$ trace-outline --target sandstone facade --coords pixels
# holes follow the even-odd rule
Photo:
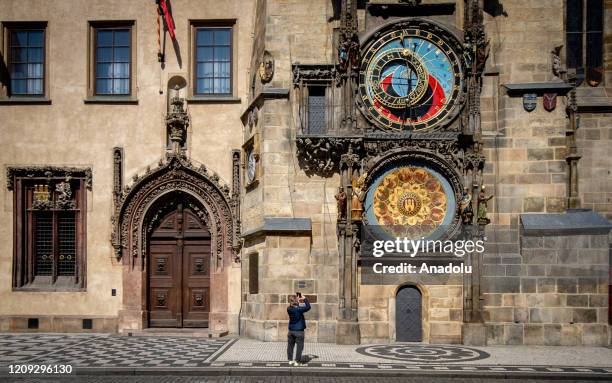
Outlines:
[[[200,173],[204,184],[212,179],[234,210],[224,218],[239,225],[236,247],[226,243],[212,273],[216,276],[209,327],[213,332],[239,334],[268,341],[285,340],[288,297],[298,290],[310,298],[313,308],[308,314],[307,340],[336,343],[346,333],[363,344],[396,341],[396,296],[401,286],[416,285],[422,296],[422,341],[434,343],[461,343],[468,302],[478,301],[488,344],[604,345],[610,343],[610,258],[609,227],[565,227],[557,233],[526,228],[525,215],[565,214],[567,208],[587,208],[609,220],[612,216],[611,98],[607,96],[612,79],[612,3],[604,1],[604,81],[595,88],[584,83],[559,91],[556,108],[548,112],[543,106],[542,91],[534,91],[529,84],[570,84],[553,73],[551,50],[565,44],[565,0],[509,1],[484,10],[482,24],[490,47],[478,84],[466,85],[478,90],[478,107],[466,105],[445,131],[458,130],[484,158],[482,169],[456,169],[459,187],[487,186],[491,224],[486,227],[486,252],[479,260],[479,297],[473,297],[463,276],[386,276],[377,283],[369,282],[363,259],[354,254],[354,271],[346,261],[350,246],[335,196],[352,176],[376,167],[388,153],[418,153],[409,138],[396,138],[397,146],[346,165],[347,158],[360,144],[324,148],[329,154],[320,163],[308,164],[308,102],[316,87],[324,88],[326,136],[343,143],[382,131],[367,120],[356,103],[345,103],[356,90],[342,77],[337,54],[351,1],[262,0],[210,2],[172,0],[172,14],[176,28],[176,44],[165,34],[165,65],[157,60],[157,9],[151,1],[62,1],[44,5],[32,0],[8,1],[0,17],[3,28],[1,58],[7,64],[7,28],[17,22],[46,21],[46,93],[43,99],[11,97],[5,73],[0,108],[3,147],[0,162],[5,169],[43,166],[91,168],[93,184],[86,192],[86,287],[78,291],[24,290],[13,286],[15,258],[15,191],[2,186],[0,218],[0,331],[80,331],[129,332],[148,328],[147,256],[119,259],[111,242],[115,214],[113,148],[123,148],[122,185],[137,189],[170,155],[166,123],[173,85],[182,78],[187,84],[178,94],[185,99],[190,122],[183,154]],[[133,21],[133,92],[129,100],[96,99],[89,94],[90,22],[116,20]],[[415,18],[430,19],[452,32],[463,43],[468,33],[465,14],[476,1],[424,1],[415,6],[391,0],[356,2],[352,14],[360,44],[364,46],[384,28]],[[198,23],[232,26],[232,90],[222,98],[194,96],[194,25]],[[479,113],[478,130],[466,133],[465,122],[472,107]],[[537,107],[529,113],[523,106],[523,93],[537,92]],[[92,329],[83,329],[82,319],[92,319]],[[212,240],[224,241],[227,235],[211,233]],[[254,166],[254,179],[247,178],[248,166]],[[354,118],[354,127],[346,128],[347,116]],[[239,168],[235,167],[236,151],[240,152]],[[38,318],[37,330],[27,320]],[[272,62],[269,79],[265,64]],[[568,53],[561,49],[561,62]]]

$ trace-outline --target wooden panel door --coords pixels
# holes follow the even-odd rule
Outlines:
[[[210,308],[210,234],[205,225],[191,210],[185,209],[180,202],[176,210],[166,215],[150,237],[149,276],[149,327],[208,327],[208,320]]]
[[[192,240],[186,239],[183,254],[183,327],[208,327],[208,321],[210,305],[209,299],[210,277],[209,271],[210,259],[210,240]]]
[[[182,319],[182,309],[181,304],[182,288],[181,284],[182,260],[181,254],[178,253],[178,247],[175,239],[168,240],[152,240],[150,245],[149,290],[150,327],[181,327]]]

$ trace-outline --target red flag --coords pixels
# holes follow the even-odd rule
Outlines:
[[[169,34],[174,41],[175,38],[175,29],[172,17],[169,12],[167,4],[167,0],[159,0],[159,4],[161,9],[161,13],[163,14]]]

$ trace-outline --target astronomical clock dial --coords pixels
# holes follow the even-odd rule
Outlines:
[[[413,163],[390,168],[373,180],[366,196],[364,208],[368,225],[375,225],[383,236],[400,237],[406,237],[410,239],[438,239],[451,225],[456,207],[456,200],[450,183],[434,168],[427,164]]]
[[[256,159],[255,154],[253,150],[250,150],[247,155],[247,164],[246,169],[247,179],[247,183],[251,183],[255,180],[256,170]]]
[[[447,118],[457,105],[462,88],[462,71],[459,57],[446,40],[431,33],[415,28],[407,28],[387,32],[371,44],[364,54],[360,74],[359,93],[364,113],[371,122],[388,131],[423,130],[434,127]]]

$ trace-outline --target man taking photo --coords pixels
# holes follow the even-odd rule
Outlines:
[[[306,325],[304,313],[310,310],[311,306],[307,299],[298,292],[295,296],[290,296],[290,304],[287,310],[289,318],[288,330],[288,343],[287,354],[290,366],[302,366],[302,355],[304,344],[304,332]],[[296,351],[296,358],[293,360],[294,346],[297,346]]]

